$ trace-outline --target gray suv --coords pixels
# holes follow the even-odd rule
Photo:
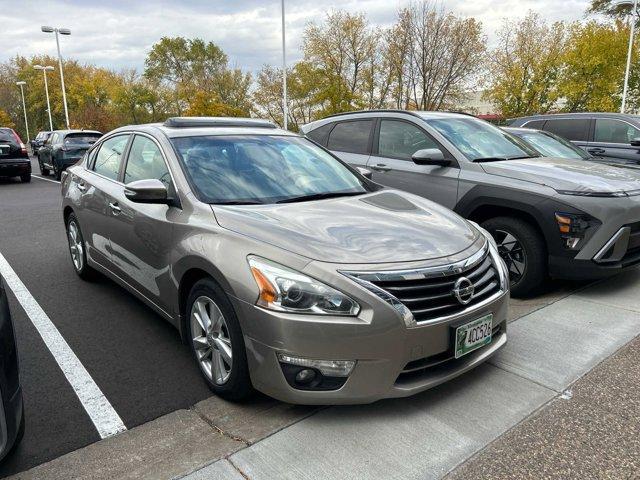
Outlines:
[[[587,161],[543,157],[520,139],[488,123],[468,115],[440,112],[369,111],[337,115],[304,126],[303,131],[307,136],[353,165],[371,169],[376,182],[426,197],[454,210],[466,218],[476,221],[493,234],[510,272],[513,295],[525,295],[535,291],[547,277],[586,279],[602,277],[640,263],[640,172]]]
[[[313,404],[358,403],[414,394],[454,377],[480,364],[506,343],[508,272],[489,233],[445,208],[418,196],[381,187],[309,140],[277,128],[269,122],[247,119],[175,118],[161,124],[122,127],[107,134],[89,150],[81,162],[67,170],[62,181],[63,210],[73,268],[84,279],[98,272],[109,276],[147,304],[179,329],[211,390],[234,400],[245,396],[254,388],[284,401]]]

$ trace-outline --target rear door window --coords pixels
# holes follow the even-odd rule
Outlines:
[[[129,139],[130,135],[120,135],[110,138],[102,143],[99,148],[94,165],[93,170],[101,175],[113,180],[118,179],[123,154]]]
[[[319,144],[325,146],[327,145],[328,136],[330,132],[334,125],[334,123],[329,123],[331,124],[324,125],[311,131],[307,135],[307,137]]]
[[[632,125],[622,121],[614,119],[596,119],[595,125],[594,142],[605,143],[611,143],[628,144],[635,138],[640,138],[640,131]]]
[[[368,119],[366,120],[360,120],[348,121],[337,123],[329,135],[327,147],[329,149],[343,152],[369,155],[369,140],[373,125],[373,120]]]
[[[549,119],[544,125],[544,130],[554,133],[568,140],[575,141],[584,141],[588,140],[588,129],[590,121],[589,119]]]

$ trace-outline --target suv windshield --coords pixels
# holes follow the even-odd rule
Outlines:
[[[427,123],[438,131],[471,161],[489,161],[536,157],[540,156],[537,152],[520,140],[487,122],[473,118],[444,118],[426,120]]]
[[[92,144],[96,142],[102,135],[95,133],[73,133],[67,135],[64,140],[64,144]]]
[[[352,171],[329,154],[308,140],[299,137],[256,135],[240,135],[236,136],[210,136],[176,137],[171,140],[200,199],[204,202],[218,204],[241,204],[301,201],[338,196],[356,195],[366,193],[368,189]]]
[[[549,157],[556,157],[572,159],[591,159],[590,155],[580,148],[556,135],[549,132],[541,132],[533,130],[526,132],[519,132],[517,135],[533,147],[544,156]]]

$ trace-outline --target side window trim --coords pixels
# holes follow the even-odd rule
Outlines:
[[[458,162],[454,155],[427,131],[420,125],[407,119],[394,117],[378,117],[375,129],[375,137],[373,141],[374,149],[371,154],[372,157],[381,158],[390,158],[403,161],[411,161],[404,158],[387,156],[379,156],[379,141],[380,127],[382,120],[390,120],[403,122],[411,125],[422,131],[428,138],[434,142],[443,153],[445,157],[452,161],[450,167],[459,168]]]

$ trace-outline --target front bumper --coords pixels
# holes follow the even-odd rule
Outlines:
[[[26,160],[4,160],[0,162],[0,177],[10,177],[26,175],[31,175],[31,165],[30,161]]]
[[[479,365],[505,345],[507,338],[507,326],[508,292],[504,292],[492,302],[477,309],[441,322],[407,328],[390,307],[386,306],[367,311],[363,318],[326,317],[284,314],[264,309],[232,297],[235,309],[244,324],[246,350],[252,382],[255,388],[270,396],[286,402],[317,405],[322,404],[359,404],[373,402],[380,399],[409,396],[439,385]],[[312,391],[293,388],[286,380],[277,357],[277,352],[309,358],[339,360],[357,360],[356,366],[342,387],[329,391]],[[488,314],[493,313],[494,336],[491,343],[457,360],[453,358],[453,328]]]

